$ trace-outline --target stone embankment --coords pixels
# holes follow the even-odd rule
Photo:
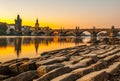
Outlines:
[[[43,52],[45,53],[40,54],[40,57],[31,59],[28,58],[18,59],[13,60],[2,63],[0,63],[0,81],[120,81],[120,46],[118,45],[94,45],[88,46],[82,45],[84,46],[79,46],[71,48],[62,49],[48,52]]]

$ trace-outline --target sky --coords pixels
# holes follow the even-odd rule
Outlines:
[[[29,25],[34,26],[35,24],[36,19],[38,18],[40,26],[49,26],[54,29],[58,29],[62,27],[63,27],[66,29],[74,28],[77,26],[79,26],[81,28],[91,28],[94,26],[98,27],[99,28],[109,28],[113,25],[117,26],[115,27],[120,27],[120,0],[0,0],[0,22],[14,23],[14,20],[18,14],[20,15],[23,21],[22,24],[25,25]]]

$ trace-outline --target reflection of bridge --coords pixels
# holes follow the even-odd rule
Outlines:
[[[62,36],[80,36],[84,34],[86,32],[87,32],[92,36],[98,36],[100,34],[105,34],[107,36],[116,36],[119,31],[120,33],[120,29],[115,29],[115,28],[113,25],[111,29],[110,28],[106,29],[108,28],[102,29],[96,29],[95,27],[92,29],[79,29],[79,27],[76,27],[76,29],[56,29],[52,30],[48,31],[50,30],[45,31],[44,29],[44,31],[42,30],[39,31],[38,35],[44,35],[55,36],[53,35]]]

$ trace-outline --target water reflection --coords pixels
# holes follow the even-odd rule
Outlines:
[[[39,39],[37,38],[33,39],[36,40],[34,42],[35,46],[36,54],[38,53],[39,43]]]
[[[84,37],[80,38],[72,37],[46,37],[40,38],[42,37],[38,38],[40,37],[32,37],[34,38],[29,37],[25,38],[27,37],[16,37],[14,38],[9,37],[5,38],[0,38],[0,47],[6,47],[12,45],[14,43],[16,44],[14,44],[16,48],[16,46],[20,47],[22,43],[24,45],[25,45],[34,43],[36,47],[36,44],[42,43],[46,45],[48,45],[52,42],[57,42],[61,43],[70,42],[77,43],[75,44],[89,42],[90,41],[90,37]]]
[[[19,55],[21,52],[22,40],[22,38],[17,38],[13,39],[15,40],[14,44],[15,43],[14,45],[16,54],[17,54],[17,58],[19,58]]]
[[[0,38],[0,47],[6,47],[7,45],[7,39],[5,38]]]
[[[5,61],[18,58],[26,58],[24,57],[33,58],[39,56],[40,53],[46,51],[54,50],[63,48],[75,46],[83,44],[90,44],[87,42],[90,42],[91,38],[89,37],[83,37],[81,38],[77,37],[79,38],[73,37],[1,37],[0,40],[0,48],[1,52],[0,57],[0,61]],[[14,48],[14,52],[13,50]]]

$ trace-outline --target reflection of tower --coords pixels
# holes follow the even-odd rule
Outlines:
[[[97,35],[96,28],[94,26],[93,29],[91,41],[93,43],[97,43]]]
[[[22,38],[15,38],[15,45],[14,43],[15,47],[15,51],[17,55],[17,58],[19,58],[19,55],[21,51],[22,42]]]
[[[64,28],[61,27],[59,35],[62,36],[63,36],[64,33],[63,32]]]
[[[17,19],[15,19],[15,30],[16,32],[20,32],[22,27],[22,20],[19,15],[17,15]]]
[[[7,39],[5,38],[0,38],[0,47],[6,47],[8,42],[7,43]]]
[[[37,38],[35,38],[35,43],[36,55],[38,53],[39,43],[39,39]]]
[[[78,45],[83,42],[83,40],[82,42],[83,38],[74,38],[74,41],[75,45]]]
[[[39,24],[38,19],[36,19],[35,28],[36,31],[40,30],[39,29]]]

